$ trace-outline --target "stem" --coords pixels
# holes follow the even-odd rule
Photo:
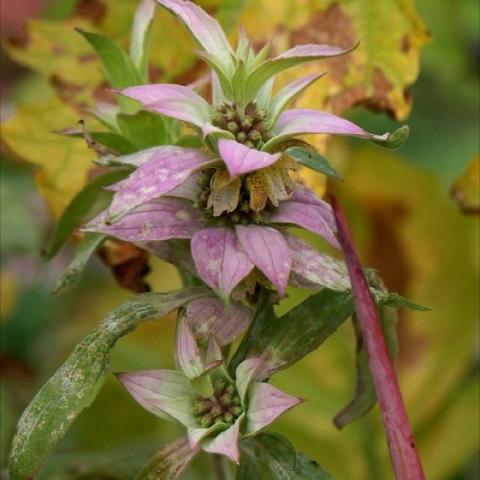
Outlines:
[[[214,472],[217,480],[229,480],[230,475],[228,469],[225,458],[221,455],[215,454],[212,455],[213,466]]]
[[[369,365],[378,399],[385,432],[395,475],[397,480],[424,480],[425,476],[410,427],[405,407],[394,368],[389,353],[374,303],[362,268],[352,243],[346,221],[337,200],[332,196],[331,201],[335,216],[338,229],[338,238],[343,250],[351,281],[359,327],[368,353]]]
[[[267,290],[263,290],[260,294],[256,308],[254,317],[247,332],[243,338],[240,344],[232,358],[229,364],[229,374],[234,375],[237,367],[245,358],[254,342],[260,329],[262,323],[263,315],[265,308],[269,303],[269,293]]]

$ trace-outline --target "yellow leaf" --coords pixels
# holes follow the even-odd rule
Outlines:
[[[35,177],[38,187],[46,199],[54,217],[57,218],[71,199],[82,187],[84,183],[94,155],[87,147],[82,139],[69,138],[54,134],[52,131],[70,126],[76,123],[79,117],[75,111],[59,100],[55,98],[46,102],[35,104],[31,104],[19,107],[14,117],[5,122],[2,126],[3,140],[12,151],[21,158],[38,166],[39,169]]]
[[[328,71],[328,75],[309,88],[299,102],[300,106],[326,110],[341,114],[353,106],[363,104],[370,108],[387,112],[399,120],[405,119],[409,114],[411,102],[406,92],[418,75],[420,49],[429,41],[430,34],[416,13],[413,0],[351,1],[343,0],[335,2],[324,0],[287,0],[280,2],[272,2],[268,0],[261,0],[250,3],[243,17],[243,23],[249,35],[260,45],[272,39],[275,53],[279,53],[287,48],[297,44],[312,43],[331,44],[349,48],[359,42],[359,47],[349,55],[324,61],[321,66],[310,64],[281,74],[281,84],[305,74],[321,70]]]
[[[471,161],[465,170],[456,181],[453,186],[452,191],[453,197],[464,213],[480,213],[480,156],[475,156]]]
[[[32,19],[28,23],[28,40],[25,45],[5,44],[7,52],[14,61],[50,78],[53,83],[58,86],[67,85],[69,89],[68,94],[77,96],[83,93],[81,100],[92,104],[91,92],[103,81],[103,76],[98,59],[90,46],[74,28],[78,27],[90,31],[95,30],[92,24],[82,19],[75,19],[58,22]],[[88,86],[89,94],[83,92]]]

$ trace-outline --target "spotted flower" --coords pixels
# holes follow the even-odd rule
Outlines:
[[[256,285],[273,286],[282,297],[288,283],[328,285],[337,268],[335,264],[286,232],[286,226],[298,226],[320,235],[337,247],[334,219],[329,205],[302,186],[297,177],[299,165],[288,153],[287,147],[302,142],[295,137],[309,133],[352,135],[384,143],[391,141],[391,134],[378,136],[367,132],[349,121],[326,112],[302,109],[284,110],[287,104],[322,74],[311,75],[288,85],[272,98],[273,81],[278,72],[308,61],[345,54],[348,50],[326,45],[300,45],[274,58],[268,59],[268,46],[256,55],[242,31],[235,53],[218,23],[195,4],[184,0],[157,0],[159,4],[177,16],[188,28],[201,47],[199,54],[212,68],[213,106],[191,88],[179,85],[165,84],[135,86],[124,89],[120,93],[140,102],[144,108],[182,121],[195,130],[206,146],[202,149],[173,146],[159,146],[119,158],[117,162],[136,167],[131,176],[112,186],[114,196],[110,207],[86,226],[84,230],[99,232],[136,243],[157,252],[165,248],[157,242],[175,239],[190,239],[195,273],[223,297],[239,298],[255,291]],[[306,254],[310,260],[310,265],[303,260]]]
[[[201,449],[211,453],[225,455],[235,463],[239,462],[239,439],[254,435],[268,426],[283,413],[302,402],[300,398],[289,396],[270,384],[255,380],[251,359],[244,361],[237,367],[235,379],[229,375],[223,361],[221,347],[228,344],[248,326],[251,315],[248,308],[238,303],[233,303],[231,315],[227,315],[221,302],[214,299],[205,298],[192,301],[180,315],[177,326],[176,359],[179,370],[157,370],[117,374],[120,380],[134,398],[148,411],[164,419],[182,423],[187,429],[189,450],[186,454],[190,459]]]

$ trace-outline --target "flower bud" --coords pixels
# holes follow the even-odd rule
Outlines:
[[[232,404],[235,405],[239,405],[241,404],[240,397],[238,395],[234,395],[236,396],[233,396],[232,400]]]
[[[259,131],[254,129],[253,129],[248,133],[248,137],[251,141],[255,142],[261,140],[261,135]]]
[[[245,142],[247,139],[247,135],[243,132],[242,131],[238,133],[236,137],[237,141],[241,143]]]
[[[233,109],[226,112],[225,117],[227,120],[228,121],[234,121],[236,118],[236,113]]]
[[[249,140],[248,140],[244,142],[244,145],[250,148],[255,148],[255,145]]]
[[[252,126],[253,122],[251,117],[247,115],[242,120],[241,125],[243,129],[248,129]]]
[[[212,408],[213,404],[210,400],[198,400],[194,402],[193,407],[195,413],[198,414],[202,414],[209,411]]]
[[[223,414],[223,410],[221,406],[217,404],[212,407],[209,414],[215,418]]]
[[[243,410],[242,409],[240,406],[231,406],[228,411],[234,416],[237,416],[241,414]]]
[[[219,400],[221,405],[223,406],[227,406],[231,405],[232,401],[232,395],[228,393],[226,393],[222,395]]]
[[[205,428],[209,428],[213,423],[213,419],[212,415],[208,413],[203,416],[200,421],[201,427]]]
[[[223,414],[223,420],[227,423],[232,423],[234,418],[234,416],[228,411]]]
[[[239,129],[238,124],[234,121],[230,121],[229,123],[228,121],[227,127],[228,131],[229,131],[234,134],[238,133]]]

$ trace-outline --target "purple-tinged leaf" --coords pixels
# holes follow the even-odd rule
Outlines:
[[[268,360],[259,356],[257,357],[251,357],[241,362],[238,366],[235,372],[236,380],[236,385],[238,393],[243,403],[249,386],[254,382],[265,379],[273,368],[273,364],[270,364]]]
[[[178,366],[189,379],[193,379],[199,377],[204,371],[204,364],[202,356],[195,337],[185,316],[181,315],[180,316],[177,323],[176,342],[176,359]]]
[[[229,427],[224,423],[218,423],[211,426],[207,428],[193,427],[188,428],[188,438],[189,444],[191,448],[197,448],[204,439],[213,434]]]
[[[224,298],[229,296],[231,292],[236,286],[242,280],[251,272],[254,267],[253,263],[241,247],[234,231],[227,228],[204,228],[196,233],[193,237],[191,243],[192,254],[197,271],[206,284],[216,291]]]
[[[317,80],[325,75],[327,73],[321,73],[319,74],[312,74],[308,75],[285,86],[274,98],[271,106],[270,121],[274,125],[278,117],[288,103],[295,99],[301,92]]]
[[[210,453],[214,453],[226,456],[238,465],[240,455],[238,445],[241,424],[244,419],[244,414],[242,414],[232,426],[217,435],[211,439],[208,438],[202,441],[202,449]]]
[[[189,464],[200,450],[199,447],[193,448],[190,446],[187,438],[180,438],[159,451],[151,458],[136,478],[136,480],[178,480]]]
[[[288,234],[284,234],[286,240],[292,255],[292,266],[290,280],[290,284],[297,287],[319,289],[324,287],[339,291],[344,291],[350,289],[350,283],[346,267],[342,262],[318,251],[296,236]]]
[[[155,3],[151,0],[142,0],[139,4],[136,10],[133,23],[130,47],[130,56],[139,73],[144,76],[147,81],[148,79],[148,49],[149,35],[155,12]]]
[[[188,123],[196,126],[200,128],[210,120],[210,106],[203,98],[190,88],[184,86],[172,84],[151,84],[131,87],[124,89],[119,92],[123,95],[142,103],[145,109],[159,113]]]
[[[232,59],[233,51],[227,39],[223,30],[217,20],[208,15],[206,12],[192,2],[185,0],[155,0],[162,6],[171,12],[184,23],[198,43],[210,54],[220,61],[224,67],[228,69],[232,64]]]
[[[394,471],[397,479],[425,480],[424,474],[411,429],[397,378],[371,293],[364,273],[354,248],[344,216],[336,199],[332,197],[332,206],[335,213],[338,229],[339,240],[344,253],[352,285],[356,314],[361,335],[365,344],[374,385],[378,398],[389,449]]]
[[[268,81],[271,77],[284,70],[306,62],[317,60],[324,58],[333,57],[345,54],[352,50],[334,46],[324,45],[307,44],[305,45],[299,45],[289,50],[274,58],[265,61],[251,71],[249,76],[247,90],[254,96],[264,83]]]
[[[107,222],[107,212],[105,211],[94,219],[81,230],[100,233],[131,242],[145,242],[183,238],[190,238],[202,227],[198,217],[198,212],[188,200],[166,197],[151,201],[139,206],[112,225]]]
[[[116,192],[109,209],[108,222],[114,222],[136,207],[156,198],[161,197],[180,185],[193,173],[208,164],[211,160],[199,150],[173,147],[160,147],[154,152],[146,163],[142,163],[129,177],[109,187],[109,189]]]
[[[191,387],[187,377],[180,372],[172,370],[152,370],[130,373],[121,373],[117,374],[118,378],[136,401],[149,412],[162,418],[170,420],[173,418],[187,427],[193,427],[197,425],[197,421],[192,408],[192,403],[195,399],[197,395],[194,389]]]
[[[290,201],[298,202],[310,205],[314,205],[322,211],[321,216],[330,227],[333,232],[336,232],[336,224],[332,208],[329,203],[320,198],[311,190],[307,188],[299,187],[294,191],[290,197]]]
[[[288,283],[292,260],[290,251],[286,242],[282,234],[273,228],[264,226],[250,225],[249,226],[237,225],[236,230],[237,235],[243,248],[257,268],[271,281],[278,290],[280,296],[284,297],[286,287]]]
[[[254,149],[248,147],[234,140],[224,139],[223,138],[219,140],[218,145],[219,152],[222,159],[225,163],[229,171],[232,176],[242,175],[247,173],[267,167],[278,161],[281,155],[280,153],[272,154]]]
[[[188,304],[186,308],[186,312],[191,327],[199,340],[205,341],[208,337],[213,332],[217,341],[222,346],[230,344],[242,333],[246,330],[252,319],[253,311],[249,308],[238,302],[232,302],[230,313],[226,309],[224,303],[217,299],[213,298],[201,298]]]
[[[245,436],[254,435],[269,425],[288,410],[303,402],[303,399],[288,395],[268,383],[254,383],[249,386],[247,397],[248,407],[246,414],[246,421]]]
[[[330,113],[316,110],[304,109],[292,109],[284,112],[280,115],[274,128],[275,132],[275,136],[265,144],[264,149],[268,151],[277,144],[291,137],[306,134],[333,134],[355,136],[373,140],[385,141],[389,134],[377,135],[367,132],[352,122],[348,120]]]
[[[323,207],[317,205],[304,203],[289,200],[282,202],[270,217],[269,221],[272,223],[277,223],[297,225],[322,236],[335,248],[339,248],[338,242],[332,229],[332,227],[324,217],[324,211]]]
[[[202,191],[202,187],[200,185],[202,181],[206,176],[201,172],[194,172],[184,181],[178,186],[168,192],[168,196],[172,197],[183,198],[190,201],[194,202]]]

